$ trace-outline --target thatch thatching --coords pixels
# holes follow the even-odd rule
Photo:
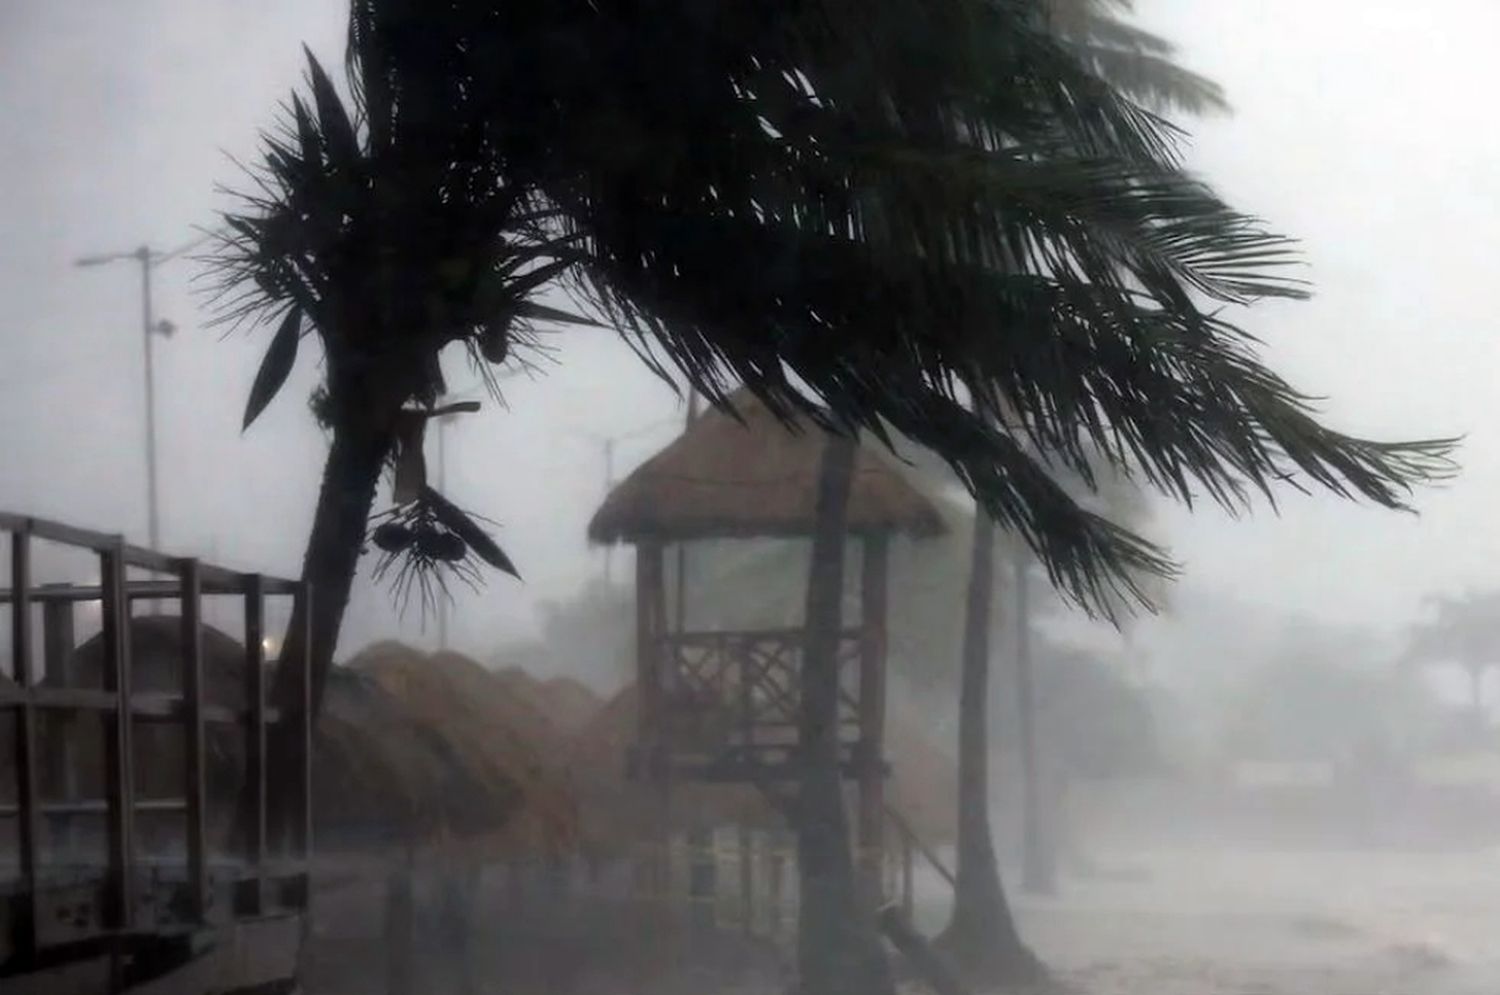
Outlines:
[[[590,722],[603,706],[604,701],[584,684],[570,677],[557,677],[546,680],[540,680],[521,667],[512,666],[493,671],[494,677],[504,685],[507,691],[537,715],[546,718],[546,735],[554,738],[564,738],[572,736]]]
[[[315,738],[313,768],[315,830],[321,849],[356,849],[387,844],[404,846],[456,839],[487,839],[504,832],[523,812],[526,796],[515,772],[479,760],[452,740],[450,732],[413,714],[407,704],[368,675],[337,666],[330,673]]]
[[[604,706],[604,699],[578,680],[568,677],[555,677],[541,683],[541,689],[551,718],[564,735],[573,736],[584,728]]]
[[[809,535],[813,529],[818,475],[826,434],[810,423],[790,432],[765,407],[742,390],[731,398],[742,421],[718,411],[709,411],[690,426],[684,434],[629,475],[609,495],[589,525],[588,536],[594,542],[636,542],[647,539],[669,541],[716,538],[795,537]],[[938,511],[904,476],[873,450],[860,448],[848,505],[848,529],[854,533],[899,532],[928,537],[943,531]]]
[[[652,838],[656,797],[645,783],[627,777],[626,754],[637,738],[638,695],[633,684],[617,694],[576,737],[569,752],[587,844],[602,852],[623,852]],[[886,752],[893,769],[887,788],[887,801],[927,843],[950,843],[956,836],[957,772],[953,759],[931,744],[910,717],[897,716],[888,721]],[[784,826],[784,819],[754,785],[713,785],[683,781],[674,784],[671,808],[673,832],[733,825],[767,828]]]
[[[577,806],[561,759],[562,739],[545,715],[508,690],[506,682],[473,660],[456,653],[441,653],[430,656],[398,643],[378,643],[348,661],[348,668],[365,676],[402,703],[403,708],[423,725],[439,731],[458,761],[465,767],[503,773],[519,790],[521,805],[516,817],[492,835],[474,844],[512,856],[520,853],[555,854],[575,848],[578,838]]]

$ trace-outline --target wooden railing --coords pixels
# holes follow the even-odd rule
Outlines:
[[[292,723],[297,757],[291,769],[277,773],[297,780],[276,875],[304,878],[311,849],[310,782],[309,660],[281,661],[296,668],[297,696],[278,710],[266,702],[264,632],[266,596],[308,597],[309,592],[297,582],[236,572],[127,545],[121,538],[23,516],[0,514],[0,536],[9,537],[10,585],[0,590],[0,606],[9,606],[13,686],[0,686],[0,715],[13,716],[15,803],[0,806],[0,820],[17,820],[19,890],[13,901],[12,956],[33,955],[43,944],[45,882],[41,852],[44,828],[102,814],[105,820],[104,905],[98,932],[124,935],[153,925],[138,922],[137,884],[145,870],[138,861],[136,817],[145,813],[181,813],[186,822],[184,860],[187,898],[183,926],[207,922],[211,902],[207,812],[207,729],[216,724],[240,726],[245,734],[244,783],[250,786],[243,814],[242,880],[235,883],[239,915],[261,915],[266,909],[267,880],[274,874],[267,857],[267,730],[276,723]],[[44,716],[93,714],[104,719],[104,798],[43,801],[40,788],[43,744],[39,733]],[[205,701],[202,600],[205,595],[233,596],[244,601],[244,708],[228,708]],[[144,600],[177,603],[181,645],[181,694],[134,692],[131,653],[131,603]],[[178,797],[142,799],[134,783],[133,730],[141,723],[177,725],[183,731],[184,753]],[[72,608],[83,601],[101,605],[102,672],[99,688],[70,687],[67,679],[72,653]],[[32,560],[35,539],[97,555],[100,584],[37,585],[33,581]],[[39,606],[43,617],[43,681],[35,673],[33,606]],[[129,567],[172,579],[126,580]],[[291,889],[295,901],[305,901],[306,887]],[[66,751],[66,743],[51,742],[49,747]]]

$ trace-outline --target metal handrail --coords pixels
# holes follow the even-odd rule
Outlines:
[[[103,814],[107,833],[103,935],[130,930],[137,926],[135,816],[152,812],[182,812],[187,820],[186,872],[191,886],[191,917],[201,923],[208,914],[205,726],[210,723],[241,724],[250,732],[245,764],[254,788],[246,849],[249,864],[255,868],[252,914],[261,912],[268,876],[265,735],[270,723],[296,721],[298,764],[280,774],[296,778],[300,806],[287,852],[305,864],[310,856],[310,649],[294,663],[299,695],[281,711],[268,707],[262,630],[267,595],[293,595],[306,603],[312,595],[307,584],[232,571],[129,546],[121,538],[35,518],[0,512],[0,533],[7,533],[11,553],[9,586],[0,592],[0,604],[10,604],[10,629],[16,684],[0,690],[0,712],[15,713],[16,803],[0,808],[0,816],[16,820],[24,909],[15,935],[21,956],[36,955],[40,918],[39,845],[45,820]],[[40,795],[41,716],[48,711],[92,712],[105,718],[104,798],[47,802]],[[244,599],[247,641],[244,708],[228,708],[205,703],[201,601],[204,594],[230,594]],[[132,691],[131,600],[178,600],[182,635],[182,694]],[[135,791],[134,729],[142,720],[180,723],[186,735],[182,798],[143,799]],[[68,687],[65,681],[73,648],[70,605],[93,600],[102,603],[101,688]],[[33,539],[90,550],[98,555],[101,583],[35,586],[32,581]],[[32,605],[44,608],[41,646],[49,674],[57,671],[63,686],[35,684],[30,664],[34,651]],[[129,567],[173,575],[171,580],[126,580]]]

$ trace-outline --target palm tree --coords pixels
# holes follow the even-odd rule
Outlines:
[[[1495,649],[1500,632],[1500,594],[1493,592],[1470,592],[1461,596],[1436,597],[1431,599],[1433,610],[1430,616],[1411,628],[1402,661],[1408,666],[1420,664],[1450,664],[1460,666],[1466,673],[1469,679],[1471,720],[1475,734],[1482,734],[1487,724],[1484,696],[1484,678],[1486,671],[1500,667],[1500,655]]]
[[[514,362],[539,321],[573,320],[536,299],[545,287],[569,293],[580,313],[618,327],[659,372],[675,371],[716,406],[740,383],[789,421],[801,413],[841,434],[897,432],[941,454],[997,523],[1021,535],[1069,597],[1107,613],[1117,595],[1141,596],[1140,573],[1170,568],[1159,548],[1074,502],[1034,454],[1087,475],[1096,453],[1182,501],[1205,494],[1230,506],[1292,474],[1387,507],[1403,506],[1411,486],[1446,470],[1447,443],[1384,444],[1348,437],[1320,425],[1303,396],[1263,366],[1225,307],[1305,292],[1284,270],[1292,248],[1179,171],[1172,129],[1113,88],[1050,31],[1032,0],[899,0],[773,4],[577,0],[515,5],[474,0],[354,0],[348,51],[349,104],[309,58],[310,105],[294,98],[285,129],[267,137],[252,191],[227,219],[217,259],[228,314],[277,325],[246,419],[265,407],[308,336],[321,346],[325,377],[314,407],[332,437],[303,570],[317,594],[295,610],[283,658],[311,643],[317,699],[367,533],[400,581],[422,584],[510,563],[479,526],[425,484],[417,453],[443,388],[438,354],[455,344],[481,365]],[[806,910],[803,937],[824,937],[811,977],[852,955],[839,920],[864,922],[847,897]],[[394,464],[393,511],[377,530],[367,531],[382,468]],[[829,836],[829,865],[849,863],[847,839]]]
[[[996,532],[994,518],[979,511],[974,522],[971,564],[964,614],[959,707],[959,785],[956,884],[950,921],[938,941],[966,976],[992,983],[1030,983],[1042,975],[1041,963],[1021,939],[1005,895],[992,837],[989,813],[989,748],[987,715],[989,708],[989,640],[992,624]]]
[[[959,736],[959,833],[954,905],[940,941],[967,974],[988,983],[1029,982],[1041,972],[1040,962],[1020,938],[1005,895],[990,826],[988,743],[989,636],[993,628],[995,527],[981,507],[977,512],[963,627]],[[1115,86],[1148,105],[1199,114],[1229,111],[1219,85],[1171,62],[1175,50],[1169,41],[1121,21],[1114,13],[1131,10],[1131,0],[1047,0],[1050,26],[1082,62]],[[1014,667],[1023,787],[1023,884],[1027,891],[1050,893],[1055,889],[1055,855],[1040,821],[1041,805],[1031,653],[1030,558],[1019,543],[1012,556],[1012,624],[1015,628]],[[1105,495],[1103,513],[1134,528],[1142,504],[1139,490],[1118,473],[1106,473],[1102,490],[1095,475],[1070,481],[1087,485],[1069,489]]]

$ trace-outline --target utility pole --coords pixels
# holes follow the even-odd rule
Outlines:
[[[139,266],[141,294],[141,328],[143,339],[145,426],[145,455],[147,476],[148,548],[154,551],[160,550],[160,521],[153,344],[153,336],[169,337],[176,330],[170,321],[156,319],[153,312],[152,271],[155,267],[180,255],[200,243],[201,238],[169,252],[157,252],[145,244],[131,251],[81,257],[74,262],[77,267],[95,267],[121,261],[133,261]]]

